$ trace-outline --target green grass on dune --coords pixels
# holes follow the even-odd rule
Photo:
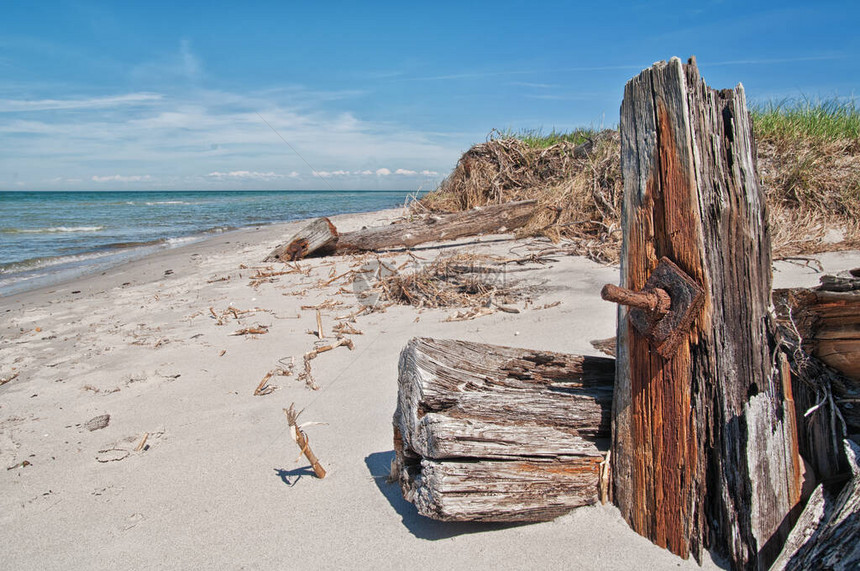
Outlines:
[[[860,112],[855,99],[834,98],[813,100],[808,98],[773,101],[751,105],[750,110],[753,120],[756,137],[765,139],[798,138],[807,138],[823,141],[848,140],[860,140]],[[568,142],[578,146],[599,132],[596,128],[577,127],[569,131],[553,129],[546,133],[542,128],[498,131],[492,131],[490,138],[516,138],[531,148],[544,149],[561,142]]]
[[[848,100],[836,98],[824,100],[812,100],[803,98],[790,100],[774,101],[752,106],[751,111],[753,119],[755,135],[759,138],[771,139],[792,138],[809,138],[824,141],[847,140],[860,140],[860,112],[853,98]]]
[[[544,149],[561,142],[567,142],[576,145],[582,144],[595,135],[598,131],[594,129],[578,127],[570,131],[558,131],[554,128],[548,133],[544,133],[543,128],[533,129],[495,131],[491,134],[491,138],[499,138],[503,139],[512,138],[522,141],[526,146],[536,149]]]

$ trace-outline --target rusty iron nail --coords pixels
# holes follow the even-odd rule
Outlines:
[[[664,290],[660,288],[638,292],[610,284],[606,284],[601,291],[601,297],[605,300],[624,305],[662,314],[668,313],[671,306],[671,299],[668,293]]]

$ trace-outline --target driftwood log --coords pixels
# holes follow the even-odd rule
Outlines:
[[[299,260],[309,256],[321,256],[335,253],[335,246],[339,237],[338,231],[332,222],[326,217],[314,219],[304,226],[286,242],[276,248],[265,258],[263,262],[275,262],[279,261],[286,262]]]
[[[614,370],[614,360],[495,346],[461,341],[413,338],[400,355],[398,404],[394,417],[395,461],[391,472],[399,481],[405,498],[415,504],[420,514],[445,521],[540,521],[552,519],[576,507],[597,502],[601,469],[610,436],[610,410]]]
[[[846,455],[851,466],[851,475],[849,481],[836,491],[820,485],[815,489],[787,541],[783,551],[772,567],[772,571],[825,569],[843,571],[860,569],[860,445],[845,439],[844,444]]]
[[[511,232],[525,225],[536,211],[536,200],[526,200],[476,208],[468,211],[450,214],[433,215],[411,222],[370,228],[342,234],[337,245],[338,252],[375,251],[403,247],[411,247],[427,242],[449,240],[482,234]]]
[[[321,218],[314,220],[302,228],[286,242],[278,246],[265,258],[263,262],[294,261],[307,257],[368,251],[379,251],[398,248],[408,248],[427,242],[451,240],[463,237],[491,233],[502,233],[511,232],[525,225],[536,211],[536,200],[527,200],[475,208],[469,211],[449,214],[432,214],[411,222],[369,228],[340,234],[328,218]]]
[[[726,555],[735,569],[765,569],[776,558],[793,522],[793,513],[800,499],[802,466],[798,451],[789,369],[777,346],[771,313],[771,247],[764,196],[758,185],[755,150],[743,87],[718,92],[704,85],[693,59],[686,65],[676,58],[655,65],[627,83],[621,109],[622,167],[624,190],[622,221],[621,287],[639,292],[664,256],[673,262],[704,290],[704,304],[689,329],[674,332],[685,337],[671,356],[660,355],[630,319],[635,310],[619,306],[617,336],[617,366],[613,413],[612,469],[614,502],[634,530],[685,558],[691,553],[699,560],[705,547]]]

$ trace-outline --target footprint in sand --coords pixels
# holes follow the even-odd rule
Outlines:
[[[120,440],[99,450],[96,455],[96,460],[101,463],[108,463],[125,460],[133,454],[139,454],[147,451],[164,437],[164,431],[151,433],[146,432],[141,436],[131,436]]]

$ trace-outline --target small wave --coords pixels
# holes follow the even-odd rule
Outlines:
[[[161,201],[145,202],[144,204],[148,206],[163,205],[190,205],[190,202],[182,201],[177,201]]]
[[[24,272],[47,268],[60,265],[87,262],[103,258],[109,254],[102,252],[94,252],[92,253],[51,257],[32,258],[27,260],[5,264],[0,264],[0,275],[7,274],[14,274],[20,272]]]
[[[179,237],[169,238],[164,241],[171,247],[174,247],[182,245],[199,241],[204,238],[201,236],[186,236],[184,237]]]
[[[0,230],[0,233],[15,234],[23,234],[62,233],[89,233],[100,232],[106,228],[103,226],[79,226],[75,227],[57,226],[59,227],[37,228],[10,228]]]

